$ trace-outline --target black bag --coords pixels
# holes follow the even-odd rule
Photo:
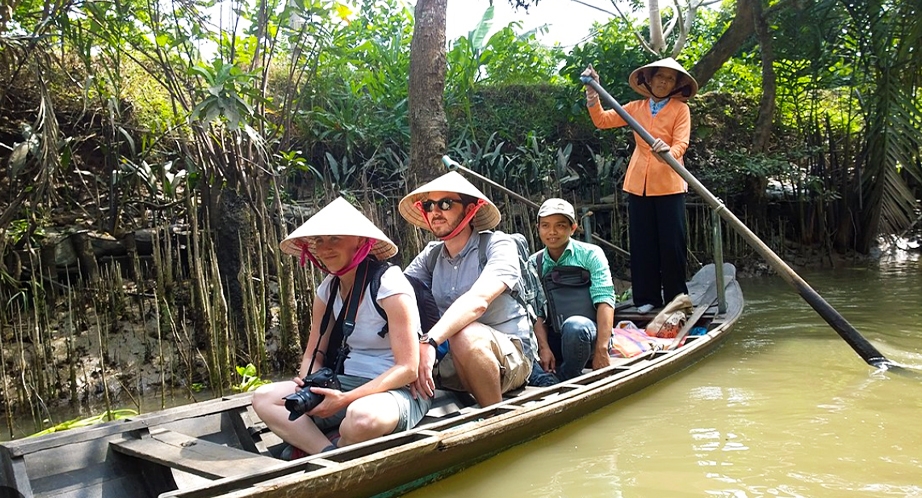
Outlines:
[[[540,278],[547,298],[547,325],[556,332],[560,333],[564,321],[571,316],[583,316],[595,322],[597,317],[596,310],[590,293],[591,279],[590,272],[584,268],[576,266],[557,266]],[[543,251],[537,255],[537,265],[540,274],[543,262]]]
[[[404,274],[414,290],[422,332],[426,335],[442,316],[430,288],[425,282],[413,276]],[[379,290],[383,274],[392,264],[386,263],[373,273],[369,286],[369,290],[372,296],[376,297]],[[437,359],[441,359],[448,351],[448,342],[444,341],[436,347]],[[376,299],[372,299],[376,310],[386,322],[387,318],[385,311],[381,308]],[[383,338],[388,333],[389,325],[385,323],[384,327],[377,334]]]
[[[428,333],[441,317],[441,315],[431,290],[427,284],[418,278],[404,274],[413,288],[415,293],[418,311],[420,316],[421,328],[423,333]],[[381,284],[381,279],[385,271],[392,266],[390,263],[383,263],[371,276],[369,286],[369,290],[375,299]],[[376,299],[372,300],[378,313],[386,322],[387,318],[385,311],[381,308]],[[377,333],[383,338],[388,332],[388,327],[386,324],[383,329]]]

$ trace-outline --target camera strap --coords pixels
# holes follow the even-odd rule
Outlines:
[[[343,373],[343,364],[349,353],[349,348],[347,344],[347,339],[354,332],[357,311],[366,286],[369,273],[370,259],[366,259],[356,267],[355,281],[353,287],[343,301],[343,306],[332,328],[331,334],[326,351],[334,351],[335,345],[340,344],[334,355],[324,353],[324,365],[332,369],[338,374]],[[321,324],[321,334],[326,331],[332,316],[333,303],[339,287],[339,277],[334,277],[331,287],[331,292]]]
[[[328,330],[333,313],[332,301],[338,291],[339,283],[339,277],[334,277],[330,286],[330,296],[327,301],[327,302],[320,326],[320,336],[322,337]],[[319,340],[318,342],[318,348],[319,346]]]
[[[318,353],[324,354],[324,367],[328,364],[326,351],[320,351],[320,340],[327,331],[332,317],[333,311],[332,301],[338,291],[339,283],[338,277],[334,277],[330,287],[331,291],[325,309],[321,322],[319,332],[320,336],[318,339],[314,352],[311,357],[311,361],[309,365],[308,373],[313,372],[313,367]]]

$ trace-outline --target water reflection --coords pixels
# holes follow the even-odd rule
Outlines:
[[[679,496],[744,497],[922,497],[922,426],[917,419],[922,410],[922,381],[872,369],[779,277],[742,280],[748,307],[729,342],[711,357],[671,378],[533,442],[516,447],[466,471],[412,493],[411,497],[530,496],[668,497]],[[883,262],[878,269],[858,265],[838,270],[801,273],[808,282],[886,356],[900,364],[922,366],[922,272],[917,258]]]

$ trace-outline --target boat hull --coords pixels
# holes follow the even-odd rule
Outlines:
[[[484,460],[511,447],[533,439],[609,405],[682,370],[714,352],[724,342],[743,309],[743,298],[732,265],[724,264],[725,312],[718,311],[713,264],[699,272],[688,285],[697,308],[696,323],[707,327],[707,334],[688,338],[685,344],[673,350],[654,351],[631,359],[617,359],[611,367],[591,372],[549,388],[523,388],[498,404],[485,408],[460,406],[427,419],[413,430],[289,462],[271,458],[270,448],[281,442],[261,426],[244,394],[75,431],[0,444],[0,483],[8,492],[26,496],[84,497],[145,496],[177,497],[390,496],[400,494]],[[644,319],[627,311],[619,312],[618,319]]]

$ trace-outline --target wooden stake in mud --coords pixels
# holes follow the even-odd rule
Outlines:
[[[848,344],[867,363],[880,369],[906,370],[885,357],[872,345],[843,317],[773,251],[766,245],[715,196],[710,192],[681,164],[667,152],[659,153],[662,160],[670,166],[705,200],[709,206],[735,230],[778,272],[780,276],[798,292],[801,296]],[[581,80],[583,84],[594,89],[605,103],[615,110],[622,119],[648,144],[652,145],[655,139],[629,114],[619,104],[599,83],[589,76],[582,76]]]

